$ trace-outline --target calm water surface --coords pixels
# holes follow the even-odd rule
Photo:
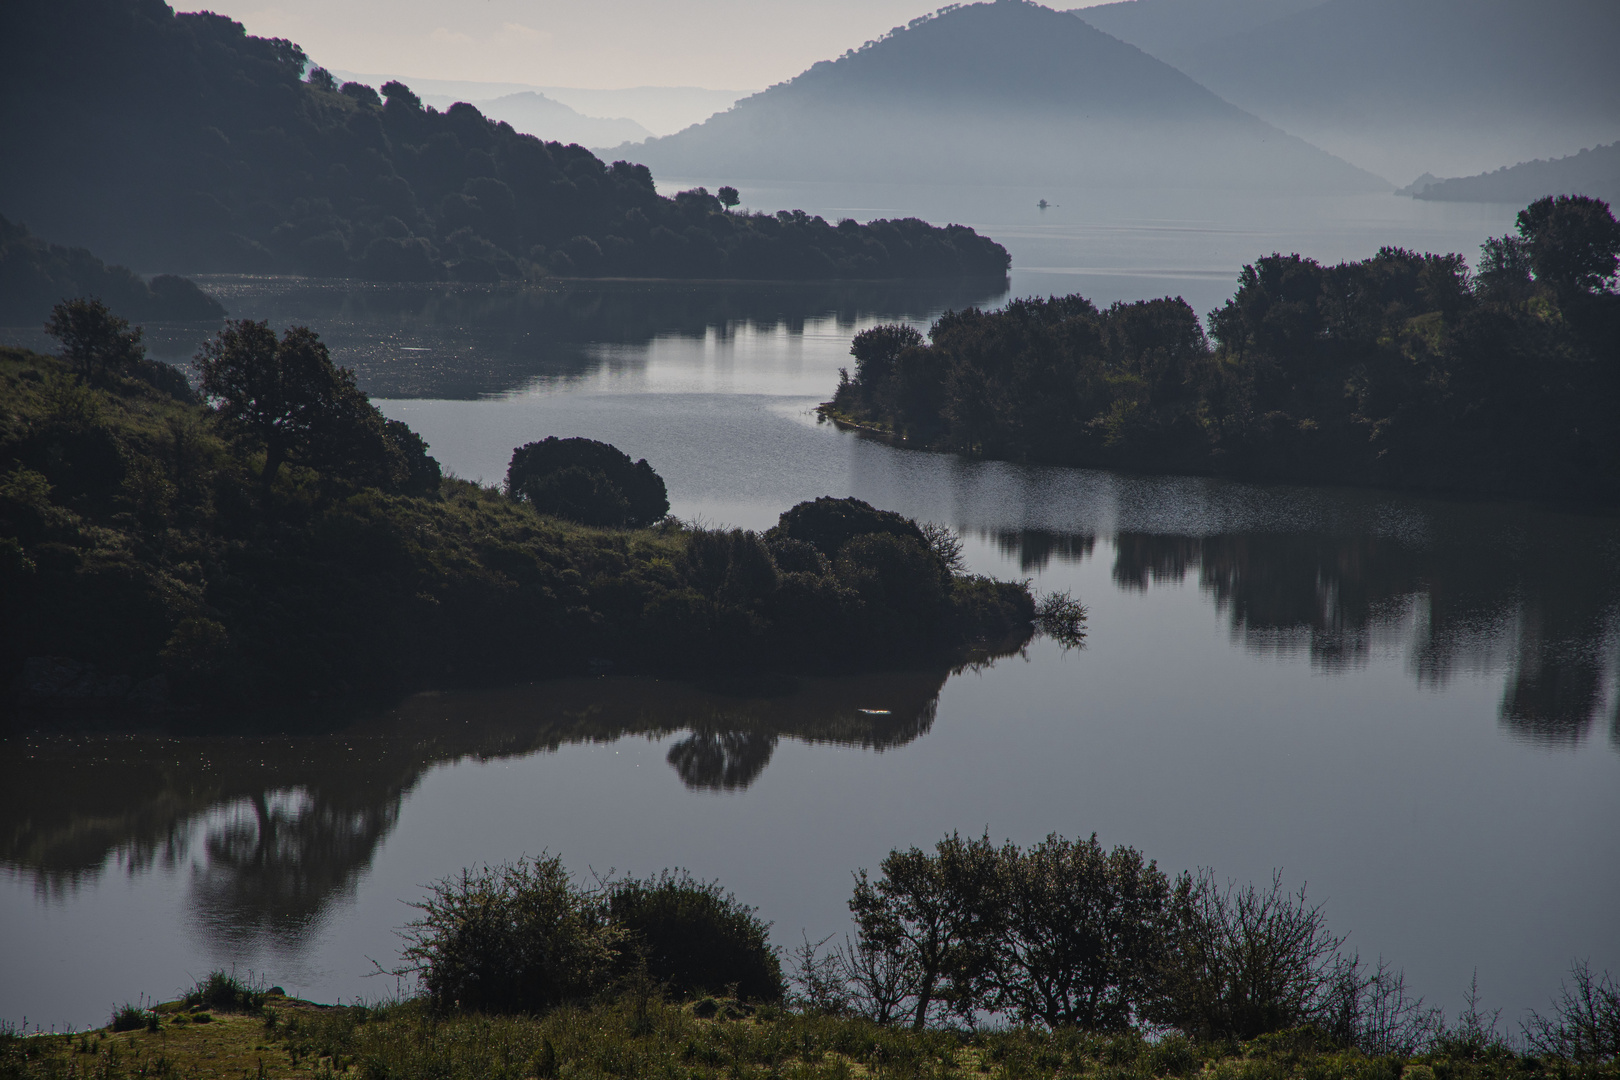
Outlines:
[[[1031,842],[1052,831],[1138,846],[1173,871],[1207,865],[1226,877],[1305,882],[1362,954],[1392,959],[1420,992],[1454,1010],[1476,968],[1486,1001],[1512,1018],[1546,1002],[1573,957],[1620,971],[1620,521],[1532,507],[975,462],[892,449],[815,422],[856,329],[890,318],[925,324],[943,307],[1000,302],[1002,289],[601,285],[540,291],[379,287],[224,279],[211,282],[234,314],[316,325],[390,415],[410,422],[458,475],[498,481],[513,446],[551,433],[607,439],[660,469],[678,516],[759,528],[799,499],[845,494],[960,529],[973,569],[1075,592],[1091,609],[1088,646],[1066,654],[1048,641],[980,667],[747,687],[703,687],[603,678],[414,698],[323,735],[269,739],[48,736],[12,738],[0,770],[0,1018],[86,1026],[138,992],[167,996],[214,966],[237,967],[322,1000],[392,993],[395,983],[365,973],[398,957],[395,933],[424,884],[469,864],[556,850],[580,873],[687,867],[760,906],[782,945],[844,929],[851,870],[954,829]],[[1088,208],[1079,194],[744,189],[749,201],[864,217],[899,210],[983,225],[1015,251],[1014,293],[1083,290],[1102,302],[1179,292],[1204,311],[1229,295],[1237,262],[1277,249],[1358,258],[1385,242],[1467,252],[1511,222],[1512,207],[1443,207],[1398,200],[1259,208],[1234,203],[1167,215],[1151,204]],[[195,329],[151,328],[161,352],[189,353]]]

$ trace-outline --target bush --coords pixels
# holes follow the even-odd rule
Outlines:
[[[929,542],[917,524],[897,513],[877,509],[860,499],[824,497],[801,503],[780,515],[778,524],[766,533],[766,541],[798,540],[809,544],[829,559],[835,559],[845,544],[855,537],[878,533],[908,538],[927,548]]]
[[[109,1027],[112,1032],[119,1033],[139,1030],[148,1026],[150,1017],[155,1016],[150,1011],[134,1004],[126,1002],[114,1010],[110,1018]]]
[[[202,1007],[224,1012],[236,1012],[255,1013],[261,1009],[268,995],[262,986],[241,980],[233,973],[216,970],[195,984],[182,1000],[188,1008]]]
[[[567,1003],[585,1000],[603,988],[610,976],[623,932],[608,923],[599,897],[576,886],[556,856],[542,857],[463,873],[432,885],[430,899],[417,906],[425,915],[406,927],[405,971],[419,975],[431,1003],[441,1009],[458,1008],[495,1013],[536,1013]]]
[[[532,504],[539,512],[589,525],[616,527],[644,527],[664,518],[669,509],[666,485],[644,458],[635,462],[612,445],[588,439],[549,437],[514,450],[506,478],[507,494]]]
[[[1533,1012],[1524,1029],[1526,1041],[1534,1052],[1586,1064],[1620,1061],[1620,987],[1607,972],[1595,976],[1588,963],[1580,962],[1571,967],[1571,982],[1562,986],[1551,1016],[1544,1017]]]
[[[609,920],[627,935],[618,968],[628,974],[644,959],[648,974],[680,998],[728,990],[741,999],[770,1002],[781,1000],[784,990],[780,961],[768,938],[769,926],[716,882],[700,882],[688,874],[665,871],[655,879],[626,879],[613,883],[608,889],[606,905]]]
[[[1334,976],[1339,971],[1341,939],[1329,933],[1321,906],[1308,903],[1304,889],[1286,893],[1277,874],[1268,890],[1253,886],[1217,885],[1212,872],[1205,870],[1196,876],[1182,875],[1170,905],[1174,918],[1173,941],[1153,1019],[1174,1026],[1200,1040],[1250,1039],[1326,1018],[1333,1004]]]

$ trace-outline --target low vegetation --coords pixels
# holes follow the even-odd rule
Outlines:
[[[947,312],[924,337],[908,326],[880,326],[857,335],[851,349],[855,364],[823,414],[928,447],[1004,458],[1120,468],[1474,492],[1612,503],[1620,499],[1620,353],[1620,297],[1611,288],[1620,259],[1620,228],[1606,203],[1582,196],[1539,199],[1518,216],[1518,235],[1489,240],[1473,274],[1461,255],[1436,256],[1387,247],[1371,259],[1329,267],[1296,255],[1272,255],[1244,268],[1235,297],[1208,316],[1209,338],[1195,311],[1177,297],[1098,308],[1082,297],[1015,300],[1000,310]]]
[[[1053,837],[1027,849],[952,836],[934,849],[890,852],[875,880],[859,874],[851,903],[859,939],[829,954],[806,941],[787,996],[761,921],[717,886],[679,875],[578,885],[552,856],[466,873],[437,885],[408,935],[406,972],[421,975],[423,995],[374,1005],[318,1006],[216,971],[176,1002],[118,1009],[107,1029],[55,1035],[0,1029],[0,1078],[400,1078],[552,1080],[594,1077],[697,1080],[894,1078],[898,1080],[1161,1080],[1613,1080],[1620,1075],[1620,996],[1610,978],[1580,965],[1547,1016],[1534,1015],[1514,1040],[1474,992],[1454,1022],[1410,996],[1385,964],[1368,973],[1325,928],[1320,907],[1282,889],[1217,885],[1208,873],[1170,879],[1133,849]],[[758,995],[743,987],[764,958],[771,972]],[[693,982],[693,957],[708,970]]]
[[[1015,646],[1028,638],[1036,607],[1026,587],[961,573],[954,537],[852,500],[825,499],[794,509],[769,533],[696,529],[668,517],[663,483],[650,466],[589,440],[545,440],[514,453],[511,493],[443,476],[424,442],[404,424],[384,419],[311,331],[294,327],[277,338],[263,323],[230,322],[198,359],[200,398],[176,369],[145,359],[138,333],[97,302],[61,304],[51,325],[65,345],[61,359],[14,349],[0,351],[0,593],[10,617],[0,629],[0,681],[18,687],[21,706],[154,708],[276,702],[617,668],[685,676],[752,670],[844,671],[922,662],[956,662],[977,648]]]

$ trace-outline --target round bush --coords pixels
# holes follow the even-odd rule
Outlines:
[[[912,539],[926,547],[926,539],[916,523],[898,513],[880,510],[857,498],[834,498],[825,496],[797,505],[780,515],[778,524],[766,534],[767,541],[797,540],[807,543],[829,559],[835,559],[845,543],[856,537],[871,534],[886,534]]]
[[[784,988],[779,959],[768,940],[768,925],[715,882],[701,882],[686,874],[665,872],[655,879],[618,881],[609,888],[607,900],[608,917],[627,937],[620,964],[627,973],[644,957],[649,975],[680,998],[725,991],[734,986],[738,998],[771,1002],[782,999]]]
[[[666,485],[644,459],[635,462],[612,445],[587,438],[549,438],[514,449],[506,480],[508,494],[531,503],[540,512],[590,525],[617,527],[645,527],[666,516],[669,508]]]

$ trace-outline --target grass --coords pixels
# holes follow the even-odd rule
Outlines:
[[[1310,1029],[1267,1036],[1244,1045],[1198,1045],[1174,1035],[1152,1041],[1135,1032],[1113,1035],[1016,1029],[974,1032],[885,1028],[857,1019],[809,1015],[706,999],[684,1006],[632,998],[528,1018],[434,1013],[419,1001],[335,1008],[270,994],[258,1012],[212,1013],[181,1001],[156,1006],[157,1029],[27,1037],[0,1032],[0,1080],[169,1080],[338,1080],[810,1080],[1338,1080],[1618,1080],[1620,1063],[1584,1066],[1524,1056],[1498,1044],[1465,1052],[1438,1052],[1410,1058],[1374,1057],[1338,1047]]]

